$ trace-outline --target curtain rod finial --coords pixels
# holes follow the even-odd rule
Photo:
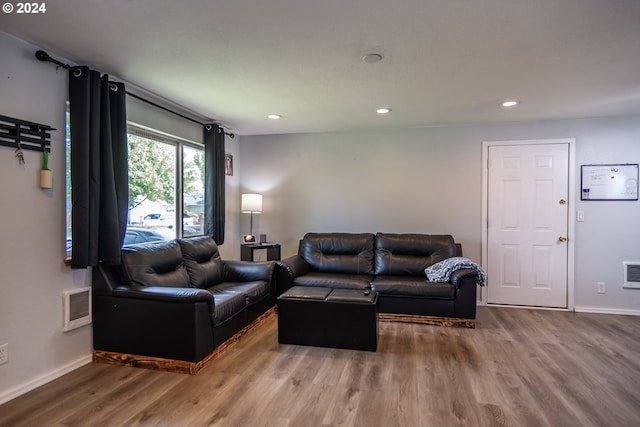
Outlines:
[[[50,62],[58,66],[63,68],[68,69],[70,68],[69,64],[66,64],[54,59],[46,52],[42,50],[38,50],[35,54],[35,57],[39,60],[43,62]]]
[[[36,58],[41,61],[47,62],[51,61],[51,58],[48,53],[42,50],[38,50],[35,54]]]

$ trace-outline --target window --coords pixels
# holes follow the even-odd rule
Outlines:
[[[183,217],[183,237],[201,235],[204,233],[204,180],[205,174],[204,149],[191,146],[183,145],[183,165],[182,180],[183,186],[182,195],[184,216]]]
[[[124,245],[173,239],[179,236],[184,237],[203,235],[204,199],[204,145],[131,124],[128,129],[129,183],[129,213]],[[69,113],[67,108],[66,143],[66,244],[67,256],[70,256],[72,235],[71,224],[71,199]]]
[[[201,145],[186,140],[130,125],[128,138],[129,170],[129,216],[125,244],[138,243],[145,241],[165,240],[174,238],[201,235],[203,231],[204,197],[204,151]]]

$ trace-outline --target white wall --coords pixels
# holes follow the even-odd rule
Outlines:
[[[481,262],[481,169],[482,141],[564,138],[576,138],[576,186],[580,185],[580,163],[640,163],[640,117],[629,117],[432,128],[313,134],[246,136],[241,138],[242,176],[242,191],[256,191],[264,194],[264,212],[253,221],[257,233],[267,233],[270,240],[281,242],[284,257],[296,253],[298,240],[308,231],[391,232],[450,233],[463,245],[465,255]],[[573,200],[571,212],[584,209],[586,221],[576,224],[575,249],[575,305],[577,310],[590,310],[640,313],[640,290],[622,290],[622,260],[640,260],[640,202],[585,202]],[[596,294],[596,281],[608,283],[607,294]],[[248,229],[248,218],[242,217],[241,226]]]
[[[234,157],[233,176],[226,176],[226,206],[225,241],[223,245],[219,246],[220,255],[222,259],[229,260],[233,259],[240,260],[240,244],[243,233],[240,228],[240,204],[241,194],[240,190],[241,170],[240,146],[238,137],[232,139],[227,136],[225,142],[225,149],[227,153],[231,153]]]
[[[52,133],[52,151],[48,164],[54,175],[54,189],[42,191],[38,185],[38,172],[41,162],[41,153],[25,150],[26,166],[19,167],[12,148],[0,146],[0,234],[2,241],[0,249],[0,344],[9,343],[9,363],[0,366],[0,403],[91,360],[92,332],[90,325],[67,333],[62,332],[62,291],[88,285],[87,271],[69,269],[64,265],[65,243],[64,135],[67,83],[66,73],[63,69],[56,73],[55,66],[37,61],[34,56],[37,48],[0,33],[0,50],[2,57],[0,64],[0,114],[7,116],[48,125],[58,129]]]
[[[585,210],[585,222],[576,222],[576,281],[576,310],[607,309],[617,312],[628,310],[640,314],[640,290],[623,289],[621,285],[623,281],[623,261],[640,261],[640,201],[585,201],[577,200],[576,210]],[[578,121],[581,132],[578,136],[576,155],[577,171],[577,186],[579,186],[580,165],[585,164],[612,163],[640,163],[640,117]],[[607,285],[607,293],[603,295],[595,292],[598,281],[604,281]],[[579,188],[575,193],[580,195]]]
[[[457,230],[456,237],[465,244],[471,254],[479,248],[479,234],[475,232],[480,215],[480,179],[480,164],[474,160],[482,154],[480,144],[471,150],[464,149],[464,141],[450,141],[439,144],[425,144],[423,130],[401,130],[397,131],[323,134],[281,135],[241,138],[241,155],[243,162],[242,186],[244,190],[264,193],[264,212],[254,220],[254,229],[283,244],[283,256],[295,252],[298,241],[306,231],[398,232],[448,233],[453,229]],[[465,218],[478,218],[475,223],[463,222]],[[469,194],[470,198],[455,196],[460,193]],[[441,128],[438,133],[447,132]]]

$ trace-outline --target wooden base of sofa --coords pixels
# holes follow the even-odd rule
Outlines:
[[[475,328],[476,324],[474,319],[455,318],[445,317],[427,316],[403,314],[387,313],[378,313],[378,319],[381,321],[390,321],[412,323],[418,323],[432,325],[452,327],[456,327]]]
[[[97,363],[103,363],[123,366],[136,367],[195,375],[199,371],[236,344],[243,336],[266,321],[266,320],[275,315],[275,308],[274,306],[253,322],[238,332],[218,347],[211,353],[201,360],[196,362],[192,362],[180,360],[112,352],[98,350],[94,350],[93,355],[93,361]]]

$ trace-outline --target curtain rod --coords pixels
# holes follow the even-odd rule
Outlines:
[[[144,98],[127,91],[126,90],[126,95],[137,99],[155,107],[163,110],[180,117],[186,120],[193,122],[202,126],[208,125],[192,118],[177,112]],[[41,61],[46,62],[50,62],[56,64],[56,65],[65,69],[75,69],[76,67],[59,61],[53,58],[46,52],[42,50],[38,50],[35,54],[36,58]],[[232,139],[235,137],[235,133],[226,132],[225,130],[224,134],[228,136]]]

